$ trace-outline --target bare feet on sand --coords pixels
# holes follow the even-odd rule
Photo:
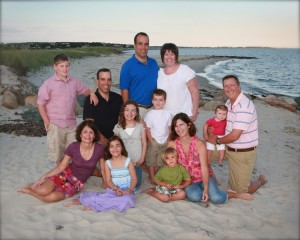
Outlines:
[[[264,175],[260,175],[256,182],[251,183],[250,187],[248,188],[248,192],[237,192],[230,189],[226,192],[228,192],[228,198],[236,198],[246,200],[253,200],[254,198],[254,196],[252,194],[257,191],[260,187],[264,186],[268,181]]]
[[[260,183],[260,187],[266,185],[264,184],[268,183],[268,181],[265,176],[261,174],[258,179],[258,180]]]
[[[71,200],[68,204],[67,202],[66,207],[70,207],[74,205],[81,205],[81,203],[78,199],[75,199]]]
[[[92,207],[89,206],[85,206],[83,209],[83,211],[88,211],[92,210]]]
[[[142,193],[150,194],[151,193],[156,189],[154,188],[149,188],[144,190],[143,189]]]
[[[244,200],[252,200],[254,199],[253,195],[249,193],[239,192],[234,191],[230,189],[227,190],[229,200],[231,198],[236,198]]]
[[[29,184],[17,190],[17,192],[19,192],[29,194],[33,193],[32,186],[32,184]]]
[[[18,189],[17,192],[26,193],[27,194],[31,194],[33,191],[31,189],[24,187],[25,188]]]

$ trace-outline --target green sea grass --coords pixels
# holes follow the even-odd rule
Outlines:
[[[95,57],[100,56],[104,56],[112,54],[120,54],[123,52],[121,50],[113,47],[101,47],[103,46],[95,47],[69,48],[65,49],[19,49],[5,46],[0,44],[0,65],[5,65],[9,67],[15,73],[20,76],[26,76],[29,71],[36,71],[45,66],[50,66],[53,64],[53,60],[54,56],[60,53],[63,53],[67,55],[72,59],[77,59],[90,56],[94,56]]]

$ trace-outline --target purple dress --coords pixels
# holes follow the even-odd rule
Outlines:
[[[97,192],[89,192],[80,194],[79,199],[82,205],[91,207],[94,211],[99,212],[103,212],[111,210],[116,210],[119,212],[125,212],[129,208],[134,208],[135,202],[133,194],[128,195],[118,196],[116,194],[112,189],[108,188],[105,193]],[[112,168],[110,160],[107,160],[107,163],[111,171],[112,180],[115,185],[120,189],[125,190],[129,188],[131,183],[131,178],[130,173],[128,167],[131,158],[127,158],[123,168]]]

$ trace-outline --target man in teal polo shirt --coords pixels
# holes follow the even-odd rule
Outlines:
[[[145,114],[152,104],[152,95],[153,91],[157,88],[157,82],[158,72],[159,68],[156,60],[147,56],[149,48],[149,38],[147,34],[143,32],[140,32],[135,35],[134,40],[134,46],[135,52],[130,59],[127,60],[123,65],[121,69],[120,76],[120,86],[122,98],[124,103],[128,100],[132,100],[138,103],[141,118],[144,118]]]

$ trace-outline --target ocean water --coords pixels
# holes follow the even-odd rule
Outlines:
[[[191,56],[203,56],[254,57],[254,59],[240,59],[234,58],[227,60],[218,62],[205,68],[203,73],[196,73],[200,76],[207,78],[210,83],[218,88],[222,89],[222,79],[225,75],[234,74],[240,79],[241,85],[243,91],[257,96],[265,96],[269,94],[289,96],[293,98],[300,97],[300,49],[286,49],[264,48],[179,48],[179,60],[182,55]],[[84,80],[87,85],[91,87],[95,87],[95,69],[100,68],[96,58],[83,58],[83,59],[72,61],[72,65],[70,74]],[[32,72],[28,74],[28,80],[38,87],[53,74],[53,68],[50,66],[44,68],[40,71],[36,72]],[[149,50],[149,56],[155,56],[159,55],[159,50]],[[113,79],[118,81],[119,73],[114,73]],[[135,51],[131,50],[123,53],[130,55]],[[77,67],[79,65],[85,65],[84,69]]]
[[[273,94],[279,96],[300,97],[300,49],[286,49],[264,48],[179,48],[179,55],[183,55],[220,56],[254,57],[256,59],[232,59],[218,62],[213,65],[209,65],[204,69],[205,73],[198,73],[198,75],[207,78],[211,84],[221,89],[222,87],[222,78],[229,74],[235,74],[240,79],[242,90],[251,94],[259,96],[265,96],[269,94]],[[160,50],[153,50],[149,52],[149,55],[158,54]]]

